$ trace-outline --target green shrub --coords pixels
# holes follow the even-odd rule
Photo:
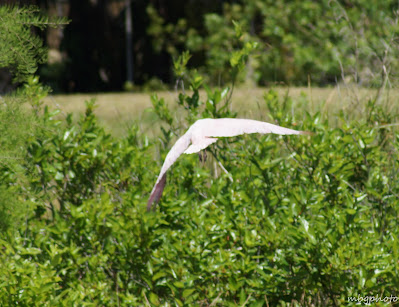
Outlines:
[[[155,212],[145,212],[147,199],[157,176],[163,158],[175,139],[183,133],[185,128],[201,117],[235,117],[230,105],[233,86],[222,89],[209,89],[199,75],[185,75],[186,54],[174,65],[180,79],[189,83],[191,94],[179,94],[177,116],[169,111],[164,101],[153,95],[152,102],[163,131],[158,140],[150,140],[135,127],[122,139],[115,139],[98,124],[94,111],[94,101],[88,102],[85,114],[75,122],[69,114],[64,121],[54,119],[57,113],[40,107],[47,90],[32,79],[26,86],[26,98],[34,108],[29,121],[16,111],[18,124],[38,127],[33,133],[13,128],[8,109],[0,109],[0,115],[8,118],[9,127],[0,125],[5,134],[0,141],[17,154],[20,159],[11,163],[2,162],[0,191],[3,197],[0,204],[1,229],[0,268],[0,302],[4,305],[172,305],[275,306],[299,305],[318,306],[348,304],[348,296],[394,295],[399,283],[398,208],[399,180],[397,173],[399,140],[395,133],[397,114],[387,112],[374,101],[365,103],[364,120],[357,121],[343,113],[337,114],[339,125],[333,128],[326,117],[318,113],[310,115],[303,109],[297,110],[289,97],[281,98],[272,90],[265,94],[264,101],[269,111],[269,121],[291,128],[314,131],[314,136],[249,135],[220,140],[208,149],[212,154],[206,165],[201,165],[195,155],[181,157],[171,169],[163,196]],[[247,44],[231,56],[233,85],[255,44]],[[200,87],[205,87],[206,97],[199,95]],[[154,162],[154,149],[161,156]],[[15,217],[19,222],[9,227]],[[21,203],[27,206],[20,214]]]
[[[43,97],[47,95],[47,89],[40,85],[37,78],[28,78],[27,83],[16,93],[0,98],[2,103],[0,106],[0,190],[2,196],[0,200],[0,232],[6,232],[8,228],[19,227],[24,221],[32,210],[31,202],[36,196],[31,194],[29,187],[29,174],[25,172],[26,165],[27,145],[40,133],[42,128],[39,123],[38,116],[39,109],[41,105]],[[30,106],[26,106],[26,102],[29,102]]]
[[[246,303],[252,305],[346,305],[348,296],[379,294],[385,296],[393,294],[399,281],[397,258],[398,218],[396,160],[398,141],[392,128],[379,120],[395,117],[369,103],[369,121],[346,123],[343,118],[341,127],[331,128],[326,120],[318,114],[311,116],[305,113],[292,117],[290,98],[281,99],[272,90],[264,96],[271,121],[290,127],[311,130],[316,134],[310,137],[265,135],[251,135],[220,141],[209,149],[216,155],[203,167],[194,155],[181,157],[171,171],[163,196],[156,212],[147,214],[145,210],[147,198],[161,165],[152,162],[153,146],[134,129],[127,139],[115,140],[99,127],[93,112],[93,104],[89,103],[86,115],[73,125],[69,116],[66,125],[58,124],[46,110],[42,122],[48,129],[30,144],[27,163],[33,166],[25,176],[31,180],[29,185],[39,196],[33,201],[36,206],[47,208],[50,200],[54,206],[52,215],[37,212],[3,241],[3,248],[0,252],[0,301],[6,304],[58,304],[137,305],[147,301],[151,304],[206,305],[217,302],[233,306]],[[181,95],[180,99],[194,119],[202,111],[211,113],[216,104],[197,102],[195,92],[190,96]],[[177,123],[172,119],[170,127],[165,120],[164,131],[173,140],[173,132],[167,130]],[[218,170],[220,162],[230,174]],[[218,91],[209,91],[209,98],[217,96]],[[47,187],[39,192],[41,184]],[[160,102],[154,98],[155,107]]]

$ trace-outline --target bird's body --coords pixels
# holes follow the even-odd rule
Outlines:
[[[245,119],[228,118],[212,119],[208,118],[198,120],[191,126],[183,136],[178,139],[167,155],[149,199],[147,206],[147,211],[151,210],[152,204],[158,202],[162,194],[166,181],[166,172],[182,153],[189,154],[199,152],[218,140],[218,137],[231,137],[246,134],[259,133],[264,134],[271,133],[284,135],[297,134],[310,134],[309,132],[299,131],[260,121]]]

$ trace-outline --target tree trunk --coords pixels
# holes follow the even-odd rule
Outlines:
[[[133,82],[133,43],[132,45],[133,37],[132,21],[131,6],[131,0],[126,0],[125,16],[125,20],[126,42],[126,54],[127,76],[127,80],[125,81],[132,82]]]

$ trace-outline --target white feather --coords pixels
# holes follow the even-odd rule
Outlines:
[[[224,118],[218,119],[201,119],[196,121],[187,131],[183,136],[178,139],[167,155],[157,180],[152,191],[146,208],[150,210],[153,202],[158,202],[162,194],[166,179],[166,172],[173,164],[182,153],[189,154],[199,152],[218,140],[217,137],[231,137],[246,134],[259,133],[264,134],[271,133],[284,135],[295,134],[310,134],[309,132],[293,130],[265,122],[246,119]]]

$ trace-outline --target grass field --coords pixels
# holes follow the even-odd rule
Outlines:
[[[151,110],[151,93],[92,93],[89,94],[55,95],[47,97],[45,103],[51,107],[60,108],[64,115],[68,113],[78,114],[85,111],[85,101],[94,98],[97,105],[96,114],[106,129],[117,135],[124,135],[131,124],[137,123],[142,131],[152,135],[159,130],[153,125],[157,118]],[[294,100],[294,107],[292,111],[303,110],[314,113],[319,111],[333,117],[338,110],[350,110],[349,114],[356,115],[362,114],[363,105],[366,100],[374,98],[377,94],[377,90],[361,89],[351,86],[337,86],[328,88],[296,87],[292,88],[284,87],[273,88],[283,97],[287,95]],[[267,120],[267,111],[263,102],[263,96],[270,88],[242,88],[235,89],[232,99],[232,109],[237,112],[239,117]],[[177,108],[176,102],[178,93],[171,91],[157,92],[158,96],[163,98],[171,106],[172,110]],[[392,107],[392,100],[399,95],[396,90],[384,91],[382,102]],[[202,92],[202,100],[206,100],[206,93]]]

